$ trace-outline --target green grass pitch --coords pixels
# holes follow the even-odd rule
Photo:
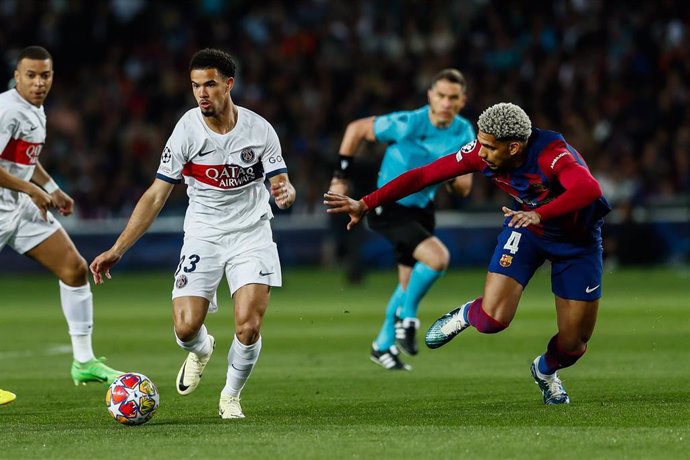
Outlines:
[[[176,393],[173,383],[184,356],[173,339],[170,300],[171,274],[114,273],[114,280],[95,288],[94,350],[114,367],[144,373],[158,385],[162,404],[151,422],[139,427],[123,427],[110,418],[104,405],[105,385],[73,386],[69,376],[71,357],[66,327],[59,305],[57,281],[47,276],[1,276],[0,289],[0,387],[16,392],[18,400],[0,409],[0,458],[259,458],[276,459],[399,458],[422,459],[491,458],[567,459],[654,458],[688,458],[690,447],[690,273],[686,270],[617,271],[606,274],[598,324],[587,353],[575,367],[560,372],[573,403],[566,407],[545,407],[528,371],[531,360],[542,351],[555,330],[555,314],[547,271],[538,273],[526,291],[512,326],[499,335],[485,336],[470,329],[440,350],[422,349],[417,357],[405,359],[415,367],[409,374],[386,371],[370,362],[368,353],[396,278],[393,271],[371,273],[363,286],[346,286],[340,273],[309,271],[286,271],[283,288],[274,290],[263,330],[263,353],[243,394],[244,420],[222,421],[217,416],[218,397],[224,381],[233,324],[230,296],[221,293],[221,310],[206,321],[218,344],[198,391],[183,398]],[[431,291],[421,306],[422,334],[437,316],[482,292],[484,271],[451,270]]]

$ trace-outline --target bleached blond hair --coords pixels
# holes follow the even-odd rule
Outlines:
[[[498,103],[484,110],[479,117],[478,122],[478,126],[479,130],[487,134],[494,136],[498,141],[513,140],[527,141],[531,133],[531,121],[529,117],[523,109],[517,105],[512,103]]]

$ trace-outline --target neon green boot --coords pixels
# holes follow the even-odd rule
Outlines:
[[[104,364],[107,358],[103,357],[95,358],[85,363],[81,363],[75,360],[72,364],[71,371],[71,376],[76,386],[80,384],[84,385],[89,382],[104,382],[109,384],[125,372],[113,369]]]

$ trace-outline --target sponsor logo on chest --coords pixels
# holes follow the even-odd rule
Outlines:
[[[233,152],[215,147],[204,148],[184,166],[182,173],[203,183],[222,189],[232,189],[239,188],[258,180],[263,180],[264,170],[262,162],[257,160],[257,156],[253,148],[247,147],[232,151]]]
[[[23,165],[35,165],[37,162],[43,147],[43,143],[28,142],[22,139],[11,139],[5,148],[0,154],[1,159]]]
[[[232,189],[241,187],[262,178],[264,174],[262,163],[257,163],[249,166],[245,166],[233,164],[219,165],[206,165],[191,163],[187,163],[182,171],[185,176],[191,177],[203,183],[216,187],[224,189]]]

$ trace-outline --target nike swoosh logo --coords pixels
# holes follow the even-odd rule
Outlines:
[[[185,391],[190,387],[186,385],[185,386],[183,382],[186,366],[186,361],[185,364],[184,363],[183,368],[180,375],[180,379],[178,383],[178,386],[181,391]]]
[[[587,293],[591,293],[600,287],[600,285],[597,285],[591,288],[588,286],[586,287],[585,292]]]
[[[238,371],[243,372],[250,370],[253,368],[253,365],[245,365],[241,366],[241,368],[234,365],[232,362],[231,367],[234,369]]]
[[[202,152],[201,152],[197,155],[200,157],[202,157],[214,152],[216,151],[214,150],[210,150],[212,151]]]
[[[273,274],[275,273],[273,272],[267,272],[265,273],[261,271],[259,273],[260,276],[267,276]]]
[[[30,126],[30,131],[32,131],[38,128],[36,127],[38,126]]]

